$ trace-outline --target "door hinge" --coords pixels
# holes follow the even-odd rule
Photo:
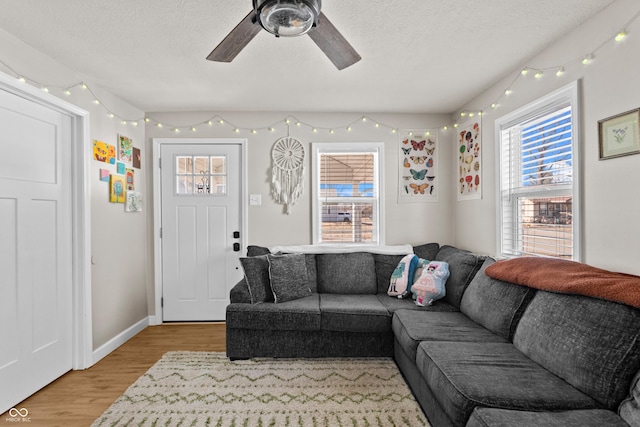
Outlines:
[[[162,238],[163,236],[163,230],[161,227],[159,230],[159,237]]]
[[[163,167],[161,165],[161,158],[158,159],[158,164],[159,168]]]
[[[164,299],[165,298],[161,297],[161,309],[164,305]]]

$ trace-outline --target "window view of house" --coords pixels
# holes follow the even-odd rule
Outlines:
[[[501,183],[501,236],[502,254],[506,256],[538,255],[574,259],[576,235],[574,223],[574,200],[577,183],[574,179],[574,166],[577,155],[574,148],[575,132],[573,128],[573,116],[576,107],[571,104],[571,90],[568,89],[541,107],[523,109],[501,127]]]
[[[378,165],[379,161],[377,148],[365,145],[355,146],[347,151],[336,152],[337,147],[327,144],[327,148],[317,153],[317,167],[315,172],[317,180],[317,197],[318,221],[315,226],[319,237],[319,243],[379,243],[380,203]]]

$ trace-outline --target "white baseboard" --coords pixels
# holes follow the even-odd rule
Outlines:
[[[163,322],[160,316],[152,315],[148,317],[150,326],[156,326],[162,324]]]
[[[97,349],[93,351],[93,364],[98,362],[144,329],[149,326],[150,322],[149,317],[146,317],[120,333]]]

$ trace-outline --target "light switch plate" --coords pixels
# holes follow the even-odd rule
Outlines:
[[[261,195],[259,194],[252,194],[251,193],[249,203],[250,201],[250,205],[261,205]]]

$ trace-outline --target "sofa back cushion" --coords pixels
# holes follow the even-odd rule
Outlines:
[[[632,382],[629,395],[626,398],[621,404],[618,411],[621,418],[631,426],[640,426],[640,372],[637,372]]]
[[[351,294],[376,294],[378,288],[375,263],[373,253],[357,252],[355,253],[329,253],[316,255],[318,293]]]
[[[464,250],[445,245],[440,248],[435,258],[436,261],[443,261],[449,263],[450,276],[446,283],[446,295],[442,300],[452,305],[457,308],[460,308],[460,303],[465,290],[480,268],[485,258]]]
[[[402,255],[373,254],[375,265],[377,284],[377,293],[386,293],[390,283],[391,276],[399,263],[403,259],[404,255]]]
[[[440,247],[438,243],[429,243],[413,247],[414,252],[419,258],[431,261],[435,260]]]
[[[633,377],[640,367],[640,310],[621,304],[579,295],[558,294],[545,291],[537,291],[522,317],[516,329],[513,342],[518,349],[531,359],[584,393],[590,396],[611,410],[615,409],[628,394]]]
[[[460,310],[468,317],[503,338],[511,341],[517,325],[536,291],[530,288],[490,278],[485,273],[486,268],[496,261],[488,257],[465,291],[461,301]]]

